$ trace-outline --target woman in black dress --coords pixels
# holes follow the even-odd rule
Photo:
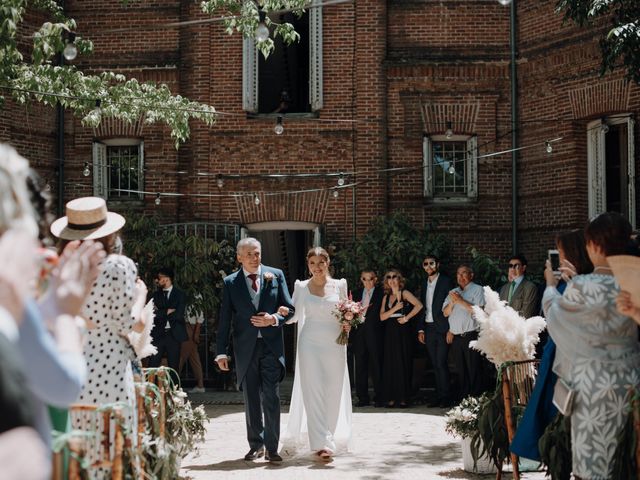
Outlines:
[[[415,338],[413,323],[409,321],[418,314],[424,305],[410,292],[404,289],[405,279],[398,270],[391,269],[384,275],[384,294],[380,314],[380,320],[386,323],[382,379],[383,393],[388,407],[397,406],[401,408],[407,408],[411,390],[412,366],[412,348]]]

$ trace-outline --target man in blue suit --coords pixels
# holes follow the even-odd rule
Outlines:
[[[237,247],[237,258],[242,268],[224,278],[223,297],[217,334],[217,364],[222,371],[229,371],[227,351],[231,329],[233,332],[233,344],[235,359],[237,382],[244,395],[247,436],[250,449],[244,458],[249,461],[264,456],[271,462],[283,461],[278,452],[280,428],[280,406],[279,385],[285,374],[284,346],[282,328],[285,321],[293,315],[294,310],[283,272],[261,264],[261,246],[259,241],[253,238],[246,238],[239,241]],[[289,313],[285,318],[277,313],[279,306],[288,307]]]

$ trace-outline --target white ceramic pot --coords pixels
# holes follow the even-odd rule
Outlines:
[[[497,469],[491,460],[487,455],[482,456],[477,460],[475,470],[474,465],[473,457],[471,453],[471,437],[466,437],[461,440],[462,455],[463,459],[464,470],[468,472],[481,474],[496,473]]]

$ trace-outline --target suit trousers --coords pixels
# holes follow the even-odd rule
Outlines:
[[[168,367],[176,372],[171,374],[175,384],[179,384],[179,370],[180,358],[181,342],[176,341],[168,330],[164,334],[161,338],[153,340],[153,344],[157,349],[157,353],[149,357],[148,366],[152,368],[160,367],[163,355],[166,353]]]
[[[185,362],[188,359],[190,365],[193,371],[194,376],[196,380],[196,386],[203,387],[203,371],[199,353],[198,345],[194,340],[195,325],[188,323],[186,325],[187,333],[189,338],[184,342],[182,342],[179,363],[179,372],[181,372]]]
[[[453,360],[458,377],[457,400],[461,400],[470,394],[475,396],[481,394],[480,373],[482,358],[479,352],[469,348],[469,343],[478,338],[478,334],[475,330],[454,336],[451,348]]]
[[[364,324],[356,333],[354,341],[355,371],[355,385],[357,397],[361,403],[369,403],[369,377],[371,377],[375,394],[375,402],[382,402],[381,380],[382,374],[382,351],[383,349],[381,336],[375,334],[378,332],[369,332],[364,330]]]
[[[425,343],[428,355],[433,367],[434,371],[437,398],[439,402],[447,402],[451,400],[450,383],[448,360],[449,345],[446,342],[446,333],[441,333],[437,332],[433,324],[427,324],[425,331]]]
[[[241,385],[244,397],[247,438],[251,449],[258,449],[264,446],[270,452],[277,452],[280,433],[280,402],[279,385],[283,367],[276,357],[268,348],[264,341],[259,338],[256,343],[248,369]]]

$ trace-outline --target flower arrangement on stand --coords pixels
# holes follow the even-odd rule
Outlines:
[[[349,298],[338,302],[332,313],[341,325],[349,324],[353,328],[357,328],[364,320],[364,314],[367,308],[360,302],[353,301],[350,293]],[[340,334],[336,340],[339,345],[347,345],[348,341],[348,333],[341,329]]]
[[[505,460],[509,458],[509,439],[505,421],[505,410],[502,392],[501,369],[512,362],[534,359],[535,347],[540,338],[538,334],[546,328],[545,320],[538,316],[526,319],[500,299],[498,293],[485,286],[484,293],[486,303],[484,309],[477,306],[473,306],[474,318],[478,321],[479,329],[478,340],[470,342],[470,347],[479,351],[491,361],[498,370],[498,381],[494,392],[480,403],[478,414],[478,428],[471,440],[471,449],[474,459],[487,454],[499,469]],[[533,382],[535,371],[531,368],[530,378],[523,379],[524,382]],[[517,418],[519,412],[511,412]]]
[[[489,456],[485,456],[478,458],[473,457],[471,449],[471,440],[478,430],[478,416],[480,412],[480,408],[489,398],[486,393],[479,397],[468,396],[457,406],[448,411],[446,415],[445,431],[452,436],[456,436],[461,438],[461,442],[464,470],[473,473],[495,473],[495,467]]]

